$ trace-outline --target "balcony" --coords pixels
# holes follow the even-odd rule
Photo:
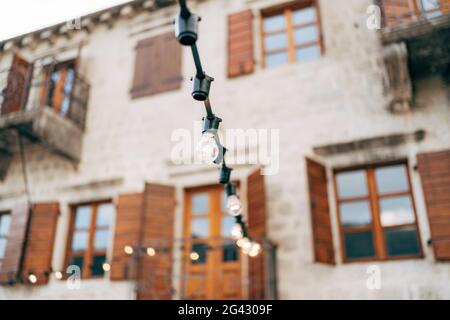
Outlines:
[[[11,67],[0,72],[0,180],[4,179],[13,156],[19,151],[20,141],[24,142],[24,146],[32,144],[38,144],[52,153],[74,162],[78,162],[81,156],[81,147],[82,137],[85,126],[89,89],[89,84],[76,71],[72,63],[53,63],[49,65],[40,66],[36,63],[30,64],[18,56],[15,56]]]

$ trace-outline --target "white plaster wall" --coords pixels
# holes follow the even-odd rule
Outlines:
[[[378,34],[365,28],[365,13],[370,0],[348,0],[344,6],[340,0],[320,0],[325,55],[316,62],[283,66],[272,70],[262,70],[259,49],[258,21],[255,17],[256,70],[252,75],[231,79],[226,78],[226,15],[250,6],[255,9],[283,1],[211,0],[196,5],[194,10],[201,16],[199,48],[206,72],[215,78],[210,97],[216,114],[223,118],[225,128],[264,128],[280,130],[279,174],[266,177],[269,237],[278,245],[277,273],[279,297],[284,299],[337,298],[341,299],[450,298],[450,264],[435,262],[431,248],[425,244],[429,237],[428,223],[418,174],[412,169],[418,152],[450,148],[449,89],[437,78],[425,79],[417,84],[417,107],[408,113],[395,115],[386,111],[382,90],[382,74]],[[150,14],[141,14],[131,20],[120,20],[110,29],[105,25],[99,26],[89,35],[81,32],[71,39],[60,39],[52,48],[46,43],[24,53],[35,58],[57,47],[84,44],[81,53],[81,71],[91,84],[89,108],[81,162],[76,166],[36,146],[28,148],[26,155],[33,201],[59,200],[62,212],[58,225],[53,264],[55,269],[62,268],[67,232],[69,204],[93,199],[116,198],[119,193],[142,191],[145,181],[176,184],[178,199],[176,229],[180,233],[183,208],[182,188],[217,182],[217,172],[213,169],[204,171],[202,165],[181,169],[184,174],[177,174],[179,168],[168,163],[173,145],[170,141],[172,131],[179,128],[191,129],[204,113],[202,105],[191,99],[189,78],[195,72],[189,49],[183,48],[183,84],[180,90],[131,101],[129,96],[134,68],[134,47],[138,41],[162,30],[142,31],[168,21],[177,12],[174,7]],[[382,271],[382,290],[370,291],[366,289],[367,263],[341,264],[339,253],[339,243],[333,190],[330,182],[329,189],[337,263],[334,268],[313,263],[312,240],[304,161],[304,156],[313,156],[312,146],[347,141],[392,133],[412,132],[418,129],[426,129],[426,139],[419,143],[411,143],[393,150],[380,150],[380,154],[390,154],[409,159],[413,187],[425,259],[378,263]],[[129,284],[110,282],[105,276],[105,281],[89,280],[84,289],[78,292],[67,292],[59,281],[31,291],[21,288],[0,288],[0,297],[11,298],[129,298]],[[9,209],[23,194],[23,181],[19,160],[16,156],[5,181],[0,184],[0,209]],[[371,154],[350,155],[319,159],[330,167],[354,164],[371,159]],[[252,168],[248,166],[234,172],[243,181]],[[100,181],[97,188],[87,184]]]

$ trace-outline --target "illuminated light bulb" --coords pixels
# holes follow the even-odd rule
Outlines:
[[[133,247],[129,246],[125,246],[124,248],[124,252],[128,255],[129,255],[133,254],[134,250]]]
[[[248,251],[248,255],[251,257],[255,257],[259,255],[262,249],[261,245],[260,244],[256,242],[253,242],[252,241],[251,246]]]
[[[239,223],[235,223],[237,224],[234,224],[231,230],[231,235],[233,239],[238,240],[242,238],[243,236],[243,231],[241,225]]]
[[[111,267],[112,266],[108,263],[103,263],[102,267],[105,272],[106,272],[110,271]]]
[[[235,195],[230,195],[227,200],[226,208],[228,213],[233,216],[237,216],[241,214],[242,212],[242,205],[240,199]]]
[[[56,271],[55,274],[55,278],[59,280],[60,280],[64,277],[63,276],[62,272],[58,271]]]
[[[156,250],[154,248],[150,247],[146,249],[146,252],[148,256],[154,256],[156,254]]]
[[[251,245],[251,241],[247,238],[246,237],[239,239],[236,243],[238,247],[242,249],[244,253],[249,250]]]
[[[208,163],[212,163],[218,158],[219,154],[219,147],[216,141],[214,133],[207,131],[202,135],[202,136],[197,146],[197,153],[200,160]]]
[[[190,259],[193,261],[197,261],[200,257],[198,253],[196,252],[191,252],[190,255]]]
[[[37,276],[33,274],[29,274],[28,279],[30,283],[35,284],[37,281]]]

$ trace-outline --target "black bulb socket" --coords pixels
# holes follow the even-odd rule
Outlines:
[[[193,83],[192,96],[195,100],[200,101],[205,101],[209,96],[210,89],[211,85],[211,82],[215,79],[207,75],[206,75],[201,76],[197,75],[192,78]]]
[[[187,46],[191,46],[195,44],[198,38],[198,22],[201,20],[200,17],[192,13],[184,16],[181,14],[175,18],[175,35],[177,39],[182,45]]]

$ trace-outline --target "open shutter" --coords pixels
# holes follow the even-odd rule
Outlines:
[[[6,114],[19,111],[25,107],[27,101],[29,88],[29,83],[33,67],[30,63],[15,53],[13,60],[11,68],[8,75],[7,81],[7,85],[4,100],[2,104],[1,113]]]
[[[0,284],[13,284],[18,280],[21,269],[22,261],[22,255],[26,238],[26,233],[29,216],[29,206],[25,203],[16,206],[11,212],[11,222],[8,235],[4,257],[0,272]]]
[[[142,224],[143,200],[143,193],[138,193],[134,194],[119,195],[116,211],[116,218],[111,270],[110,277],[111,280],[118,280],[135,279],[135,271],[128,255],[125,254],[124,250],[125,246],[130,246],[134,247],[139,246],[139,236]]]
[[[138,274],[138,287],[137,298],[141,300],[166,300],[172,298],[172,269],[174,225],[175,201],[175,187],[156,184],[146,184],[144,195],[144,221],[141,236],[143,247],[153,247],[156,251],[156,255],[152,257],[145,254],[139,261]]]
[[[55,237],[56,233],[57,221],[59,213],[59,203],[43,203],[41,204],[34,204],[32,211],[26,246],[24,253],[24,259],[22,276],[25,281],[29,273],[35,274],[37,278],[36,284],[44,284],[48,283],[49,278],[51,271],[51,267]]]
[[[450,150],[445,151],[419,154],[418,155],[418,167],[421,178],[423,190],[425,198],[431,233],[432,242],[436,260],[450,260]]]
[[[172,32],[160,35],[139,41],[136,47],[136,55],[134,75],[133,86],[131,90],[131,95],[133,99],[152,95],[168,91],[179,89],[181,86],[181,48]]]
[[[410,7],[410,0],[382,0],[382,4],[384,16],[384,26],[388,27],[391,26],[407,22],[412,21],[412,14],[415,9]]]
[[[234,77],[251,73],[254,71],[253,26],[252,28],[253,20],[253,15],[251,10],[247,10],[242,12],[236,13],[228,16],[228,77]]]
[[[248,176],[247,183],[248,218],[248,229],[250,236],[263,245],[266,238],[266,208],[265,195],[264,178],[260,169]],[[267,267],[265,262],[267,254],[264,249],[257,257],[249,258],[249,299],[257,300],[266,298],[266,269]]]
[[[324,166],[306,157],[306,168],[310,201],[310,211],[312,226],[313,236],[314,254],[315,262],[325,263],[331,265],[335,265],[335,259],[333,245],[332,232],[329,205],[328,201],[327,182],[326,170]]]

